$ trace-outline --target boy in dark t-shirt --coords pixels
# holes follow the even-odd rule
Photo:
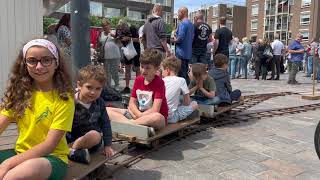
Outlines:
[[[215,49],[215,54],[216,54],[220,53],[226,55],[228,58],[229,56],[229,45],[232,39],[232,33],[226,26],[226,19],[225,17],[221,17],[220,20],[220,28],[216,30],[215,35],[215,46],[214,46],[216,50]]]
[[[108,114],[111,121],[115,121],[132,124],[136,124],[148,126],[158,129],[163,128],[167,124],[168,108],[167,101],[165,95],[165,86],[163,80],[156,74],[158,70],[163,57],[161,51],[154,49],[146,49],[142,55],[141,53],[140,59],[141,67],[140,65],[141,76],[136,78],[134,83],[130,99],[128,109],[123,109],[107,107]]]

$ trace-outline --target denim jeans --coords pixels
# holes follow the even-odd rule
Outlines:
[[[192,49],[192,55],[191,64],[198,63],[208,64],[207,57],[206,49],[202,49],[198,48],[196,49]]]
[[[185,59],[177,57],[181,60],[181,66],[180,70],[178,74],[179,77],[183,77],[186,81],[187,85],[188,85],[190,81],[189,78],[188,74],[189,68],[189,59]]]
[[[216,96],[212,98],[203,97],[197,96],[190,96],[190,97],[192,101],[196,101],[198,104],[209,105],[217,105],[221,103],[221,99],[220,98]]]
[[[307,77],[311,77],[311,75],[313,72],[313,56],[309,56],[307,59]]]
[[[248,70],[247,68],[248,62],[250,58],[249,56],[243,56],[243,57],[240,62],[240,74],[244,76],[246,78],[247,78],[247,74]]]
[[[238,63],[238,58],[237,58],[234,56],[230,56],[229,58],[230,62],[229,67],[229,73],[230,73],[232,78],[235,78],[236,74],[237,67]]]
[[[240,75],[241,65],[241,64],[244,59],[242,55],[237,55],[236,58],[237,58],[236,71],[237,71],[236,74],[238,73],[238,75]]]

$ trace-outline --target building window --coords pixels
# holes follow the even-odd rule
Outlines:
[[[121,16],[121,10],[116,8],[112,8],[106,7],[104,9],[104,17],[110,18],[113,17],[117,17]]]
[[[259,4],[254,4],[256,5],[252,5],[252,14],[251,12],[252,16],[257,16],[258,14],[259,8]]]
[[[227,16],[232,17],[233,15],[233,7],[227,7],[227,13],[226,11]]]
[[[169,12],[164,12],[163,15],[164,21],[167,23],[171,24],[171,13]]]
[[[302,40],[304,41],[308,41],[309,39],[309,31],[308,30],[306,31],[300,31],[300,32],[303,36]]]
[[[309,11],[307,12],[301,12],[300,19],[300,25],[309,25],[310,21],[310,12]]]
[[[251,23],[251,29],[252,31],[257,30],[258,26],[258,20],[252,20]]]
[[[301,7],[310,7],[311,3],[311,0],[302,0],[301,5]]]
[[[138,11],[129,10],[128,15],[129,18],[133,20],[140,20],[140,21],[145,19],[146,15],[145,17],[145,13]]]
[[[213,6],[213,17],[218,17],[219,15],[219,10],[218,6]]]
[[[216,30],[217,28],[218,30],[218,25],[217,21],[213,21],[212,24],[212,31],[215,32]]]
[[[102,17],[103,6],[102,3],[96,2],[94,2],[90,1],[90,14],[94,16],[98,16]]]
[[[226,27],[230,29],[232,32],[233,25],[233,21],[229,20],[227,20],[226,25]]]
[[[141,2],[145,2],[145,0],[131,0],[129,1]]]
[[[152,0],[152,2],[153,4],[158,3],[164,6],[171,6],[171,0]],[[143,2],[145,2],[144,0]]]

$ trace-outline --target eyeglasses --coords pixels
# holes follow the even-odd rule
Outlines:
[[[26,58],[25,61],[26,65],[30,67],[34,67],[38,65],[39,61],[41,65],[45,67],[47,67],[51,65],[52,65],[53,61],[55,61],[55,58],[51,57],[42,57],[41,59],[37,59],[37,58],[32,57],[30,58]]]

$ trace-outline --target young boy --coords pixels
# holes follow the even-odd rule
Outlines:
[[[75,110],[72,131],[67,134],[67,139],[68,143],[72,143],[70,153],[68,157],[73,161],[88,164],[90,161],[90,157],[89,152],[97,151],[100,147],[103,139],[104,149],[104,153],[107,157],[111,157],[115,153],[111,147],[112,139],[112,133],[109,119],[105,108],[105,104],[104,100],[100,96],[101,92],[105,84],[106,80],[106,74],[103,66],[89,65],[79,70],[79,74],[77,83],[77,87],[78,91],[75,95]]]
[[[177,78],[177,73],[179,72],[181,65],[181,61],[175,57],[171,56],[163,60],[161,64],[161,70],[166,89],[166,93],[167,103],[169,108],[168,117],[168,123],[175,123],[188,117],[192,112],[198,108],[197,102],[193,101],[190,103],[189,89],[184,78],[178,77]],[[182,91],[183,97],[183,105],[179,105],[179,98]]]
[[[196,64],[192,64],[191,69],[190,76],[191,74],[191,81],[189,85],[190,94],[195,94],[190,98],[196,100],[199,104],[210,105],[215,105],[219,103],[220,101],[219,97],[215,97],[216,86],[214,81],[212,77],[208,76],[207,67],[205,64],[199,63],[194,63]]]
[[[153,49],[146,49],[140,57],[140,65],[141,76],[138,76],[135,80],[129,102],[128,109],[123,109],[107,107],[108,114],[111,121],[116,121],[126,123],[143,125],[151,127],[158,129],[163,128],[167,124],[168,110],[167,101],[165,95],[165,88],[163,80],[156,74],[158,70],[163,57],[160,51]]]
[[[216,93],[217,95],[220,99],[220,103],[223,104],[231,104],[233,100],[234,101],[240,100],[239,99],[241,95],[241,91],[237,89],[237,90],[232,91],[232,85],[231,87],[230,77],[227,71],[228,67],[228,57],[222,54],[218,54],[214,56],[214,63],[215,67],[209,71],[209,76],[211,76],[215,81],[217,89]]]

